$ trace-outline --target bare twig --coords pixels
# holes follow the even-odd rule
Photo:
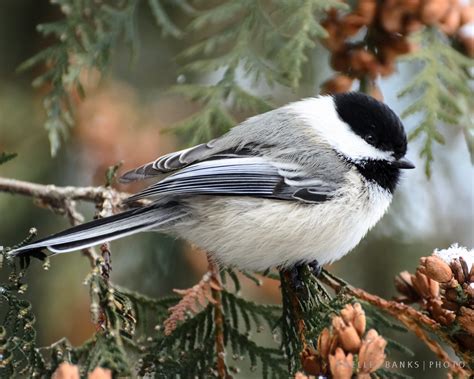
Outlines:
[[[48,208],[55,212],[66,216],[72,225],[75,226],[83,222],[84,218],[77,210],[75,204],[76,200],[96,203],[98,210],[97,217],[105,217],[113,213],[118,208],[122,208],[122,201],[130,196],[128,193],[117,191],[109,187],[105,187],[101,186],[95,187],[90,186],[84,187],[45,185],[18,180],[0,177],[0,192],[15,194],[32,197],[37,205]],[[89,248],[81,250],[89,259],[94,267],[99,256],[93,249]],[[103,252],[105,262],[109,261],[107,254]],[[138,204],[145,205],[147,201],[139,201]],[[106,246],[101,249],[104,252],[107,250]],[[108,272],[103,274],[108,277]]]
[[[69,186],[63,187],[52,185],[45,185],[12,179],[0,177],[0,192],[4,192],[22,195],[40,199],[55,200],[63,200],[67,199],[72,200],[80,200],[97,203],[101,202],[104,197],[104,193],[109,190],[114,191],[108,188],[102,187],[79,187]],[[129,194],[115,191],[123,199],[129,196]]]
[[[208,302],[213,303],[215,301],[211,293],[211,286],[216,286],[219,282],[213,283],[214,278],[210,272],[206,272],[198,283],[192,287],[187,289],[174,289],[174,291],[183,297],[177,304],[169,308],[170,316],[163,322],[165,335],[170,335],[176,328],[179,321],[184,321],[187,312],[198,313],[200,309],[207,306]],[[221,287],[216,287],[217,289]]]
[[[389,301],[367,292],[359,288],[356,288],[340,282],[324,270],[323,273],[319,279],[337,292],[345,291],[348,294],[365,301],[388,313],[401,322],[404,326],[415,334],[432,351],[443,361],[448,363],[451,371],[463,377],[469,377],[468,373],[458,364],[455,363],[438,343],[428,336],[422,325],[427,327],[445,340],[441,334],[437,333],[441,327],[437,322],[424,314],[405,304],[394,301]]]
[[[40,184],[8,178],[0,177],[0,192],[22,195],[45,201],[45,204],[53,206],[57,202],[62,202],[66,200],[77,200],[91,202],[98,204],[102,203],[105,199],[112,199],[113,206],[121,208],[123,206],[122,201],[128,198],[130,194],[126,192],[117,191],[110,187],[98,186],[97,187],[91,186],[84,187],[47,185]],[[138,200],[137,202],[127,203],[126,206],[145,205],[150,202],[146,200]]]
[[[97,209],[96,218],[102,218],[107,217],[115,213],[118,207],[122,200],[120,193],[114,190],[108,185],[104,188],[104,192],[102,196],[102,202],[97,205]],[[101,274],[105,281],[109,281],[110,277],[110,273],[112,270],[111,258],[110,243],[105,241],[100,247],[101,254],[102,258],[101,267]]]

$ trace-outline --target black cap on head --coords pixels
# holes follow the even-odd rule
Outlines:
[[[406,153],[407,149],[407,138],[401,121],[397,115],[385,104],[365,94],[354,92],[338,94],[333,96],[337,112],[340,118],[351,127],[351,129],[368,143],[383,151],[388,151],[393,152],[396,159],[403,157]]]

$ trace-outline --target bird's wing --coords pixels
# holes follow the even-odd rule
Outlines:
[[[199,162],[188,166],[169,176],[139,193],[131,197],[126,201],[133,201],[143,198],[158,199],[166,196],[177,197],[201,195],[240,196],[246,196],[281,199],[286,200],[295,200],[313,203],[326,201],[334,196],[339,186],[335,183],[326,182],[319,179],[309,177],[301,165],[283,162],[274,162],[262,157],[246,157],[227,157]]]
[[[158,175],[165,174],[181,169],[195,162],[207,159],[213,155],[221,152],[224,149],[219,145],[217,147],[215,142],[220,139],[215,139],[208,142],[193,147],[170,153],[160,157],[155,160],[137,168],[129,171],[120,177],[120,181],[126,183],[153,177]]]

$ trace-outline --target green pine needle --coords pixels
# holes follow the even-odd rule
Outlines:
[[[17,153],[0,152],[0,165],[1,165],[13,159],[17,156]]]
[[[319,20],[325,15],[325,11],[332,8],[336,9],[347,10],[347,4],[336,0],[325,1],[317,0],[298,0],[294,1],[281,1],[281,13],[284,14],[284,20],[280,25],[280,29],[283,34],[287,36],[286,41],[278,53],[277,58],[284,75],[289,81],[292,88],[296,89],[299,85],[302,75],[302,66],[308,59],[307,55],[309,50],[315,48],[318,39],[322,39],[327,37],[327,31],[319,24]]]
[[[40,87],[47,84],[50,89],[44,100],[44,106],[46,113],[45,127],[48,132],[51,148],[51,154],[55,156],[63,140],[67,139],[70,129],[74,124],[74,104],[73,97],[76,92],[80,97],[86,96],[81,81],[81,76],[85,71],[93,69],[98,70],[101,74],[105,74],[110,66],[113,51],[123,40],[130,48],[134,58],[137,54],[139,45],[137,19],[139,0],[129,0],[107,3],[94,1],[57,0],[53,2],[59,6],[64,16],[62,20],[39,25],[37,29],[44,37],[53,36],[57,42],[36,54],[18,67],[19,71],[29,70],[36,66],[40,65],[44,67],[43,73],[33,80],[33,87]],[[151,11],[163,33],[179,38],[183,34],[170,19],[159,0],[149,0],[148,3]],[[191,14],[192,8],[183,0],[176,3],[181,8]]]
[[[456,125],[465,124],[464,130],[468,146],[472,147],[472,120],[468,126],[462,116],[468,113],[465,109],[461,109],[461,104],[467,105],[472,94],[469,83],[472,78],[469,73],[474,66],[473,61],[454,49],[445,36],[433,28],[427,28],[418,38],[422,46],[419,50],[407,56],[405,60],[418,63],[421,67],[419,71],[414,78],[397,96],[402,97],[414,94],[419,97],[410,105],[405,110],[401,116],[405,118],[413,114],[422,113],[423,117],[420,123],[409,135],[410,140],[423,137],[425,141],[419,155],[425,159],[425,171],[427,176],[431,177],[431,166],[433,159],[433,143],[444,144],[444,138],[437,128],[440,121],[447,124]]]

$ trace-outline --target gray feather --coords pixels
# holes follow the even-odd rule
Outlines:
[[[161,206],[153,205],[146,207],[127,211],[105,218],[91,221],[66,230],[15,250],[9,252],[9,255],[16,256],[27,255],[33,252],[47,248],[54,252],[67,252],[77,250],[120,238],[141,231],[168,227],[178,220],[181,220],[187,216],[187,212],[184,207],[165,205]]]
[[[304,168],[308,178],[320,179],[325,182],[329,180],[334,183],[342,184],[349,168],[328,143],[319,139],[310,126],[294,115],[286,108],[280,108],[251,118],[233,128],[226,134],[209,142],[163,156],[152,162],[124,174],[121,179],[123,183],[171,173],[184,168],[192,164],[210,159],[217,159],[231,155],[263,156],[270,160],[274,159],[281,162],[297,162]]]
[[[220,159],[202,162],[191,165],[166,178],[126,200],[130,202],[145,198],[157,198],[168,196],[175,198],[200,195],[250,196],[268,198],[275,198],[283,200],[299,200],[307,202],[319,202],[327,200],[333,196],[338,187],[335,183],[319,180],[307,179],[304,171],[300,171],[301,167],[296,164],[291,172],[291,180],[283,175],[288,170],[289,164],[283,164],[283,169],[279,169],[278,162],[267,162],[264,158],[258,157]]]
[[[120,181],[126,183],[144,179],[171,172],[185,167],[192,163],[209,157],[219,152],[220,151],[214,148],[214,140],[209,141],[211,142],[201,144],[194,147],[182,150],[165,155],[155,160],[140,167],[127,172],[120,177]]]

